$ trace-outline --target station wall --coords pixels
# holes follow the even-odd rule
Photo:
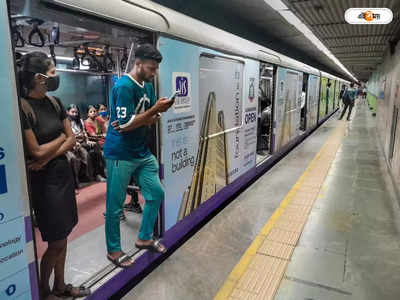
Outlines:
[[[386,53],[384,61],[371,76],[367,84],[368,92],[368,99],[371,106],[376,106],[377,122],[377,126],[378,134],[384,150],[385,157],[394,179],[399,185],[400,181],[400,116],[399,112],[400,104],[400,44],[398,44],[394,54]]]

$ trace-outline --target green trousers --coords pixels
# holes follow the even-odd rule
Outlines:
[[[120,217],[126,197],[126,191],[132,175],[139,186],[146,201],[143,212],[141,225],[139,233],[139,238],[143,240],[149,240],[152,238],[154,225],[157,217],[160,205],[164,198],[164,192],[159,177],[159,169],[157,160],[152,154],[145,158],[135,159],[129,161],[123,160],[114,160],[106,159],[107,173],[106,219],[105,226],[106,243],[108,252],[116,252],[121,251],[120,232]]]

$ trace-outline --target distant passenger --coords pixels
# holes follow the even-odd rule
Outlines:
[[[93,105],[89,105],[88,108],[88,117],[84,123],[85,124],[85,128],[89,136],[89,139],[98,142],[98,143],[102,149],[105,141],[106,131],[106,129],[103,121],[98,118],[97,110]]]
[[[339,96],[339,106],[341,107],[343,106],[343,96],[345,92],[346,88],[346,85],[343,84],[340,91]],[[341,99],[342,101],[340,101]]]
[[[328,82],[326,88],[326,113],[327,115],[329,111],[329,107],[330,91],[331,83],[328,79]]]
[[[110,102],[111,124],[108,131],[104,151],[107,167],[107,189],[105,233],[108,253],[107,258],[116,265],[123,268],[131,266],[135,261],[121,250],[120,233],[120,217],[126,197],[126,189],[133,175],[146,201],[144,207],[142,220],[138,238],[135,244],[138,249],[148,249],[162,254],[166,251],[166,247],[153,237],[153,231],[160,205],[164,198],[164,191],[159,178],[159,168],[157,160],[148,147],[146,142],[147,136],[147,127],[157,122],[161,113],[167,111],[174,103],[166,98],[162,98],[157,101],[151,81],[155,75],[162,58],[161,53],[150,44],[140,46],[136,51],[134,68],[127,74],[119,79],[112,89]]]
[[[347,117],[347,121],[350,121],[350,118],[351,112],[353,108],[356,96],[357,91],[356,90],[354,87],[354,83],[351,83],[349,88],[344,92],[343,99],[344,107],[343,109],[340,117],[339,120],[341,120],[346,112],[347,108],[349,108],[348,114]]]
[[[75,146],[75,138],[62,104],[59,99],[46,95],[47,91],[56,91],[59,85],[59,78],[52,60],[45,53],[39,52],[33,52],[25,55],[22,60],[19,74],[22,114],[22,120],[28,163],[31,197],[39,228],[43,241],[48,242],[48,247],[45,252],[40,263],[40,299],[58,299],[57,296],[68,297],[83,297],[90,294],[90,290],[73,286],[64,282],[65,265],[67,249],[67,238],[78,221],[77,207],[74,189],[74,180],[71,168],[64,154]],[[54,286],[50,289],[50,276],[54,270]]]
[[[84,127],[84,123],[80,116],[79,108],[74,104],[70,104],[67,110],[67,114],[70,121],[72,130],[76,138],[76,144],[72,151],[67,151],[67,157],[74,171],[76,187],[79,187],[81,170],[84,170],[84,175],[88,181],[93,181],[95,180],[100,182],[105,181],[105,164],[100,147],[95,141],[89,141],[87,134]]]
[[[364,104],[367,102],[365,101],[367,98],[367,90],[365,86],[362,88],[362,96],[364,100]]]
[[[97,112],[98,110],[98,115],[97,119],[104,124],[105,129],[107,133],[107,131],[109,124],[109,115],[107,107],[105,104],[99,104],[96,106]]]

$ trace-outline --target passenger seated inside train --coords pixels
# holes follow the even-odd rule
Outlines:
[[[99,104],[95,106],[98,112],[98,118],[97,118],[100,122],[104,122],[103,123],[106,131],[106,133],[109,125],[109,115],[107,107],[105,104]]]
[[[74,174],[76,190],[78,189],[81,181],[91,182],[92,181],[105,182],[105,162],[99,144],[95,141],[90,141],[84,127],[84,123],[81,118],[79,108],[74,104],[70,104],[67,109],[67,114],[70,121],[72,130],[76,138],[76,144],[74,148],[66,153],[68,159],[71,165]]]
[[[94,105],[90,105],[89,104],[87,113],[88,117],[85,121],[84,123],[86,132],[88,133],[89,139],[90,140],[97,142],[100,146],[102,149],[104,144],[106,135],[106,131],[105,122],[102,118],[98,116],[97,110]]]

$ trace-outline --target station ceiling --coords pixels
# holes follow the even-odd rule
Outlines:
[[[400,38],[400,0],[282,0],[286,5],[340,61],[344,66],[360,80],[366,81],[370,75],[382,61],[385,52],[389,46],[389,42]],[[330,73],[350,79],[330,58],[316,47],[296,28],[292,25],[279,13],[263,0],[206,0],[198,1],[176,0],[153,0],[153,1],[242,37],[253,41],[298,60]],[[394,17],[392,23],[385,25],[351,25],[346,23],[344,19],[344,12],[351,7],[386,7],[392,10]]]

